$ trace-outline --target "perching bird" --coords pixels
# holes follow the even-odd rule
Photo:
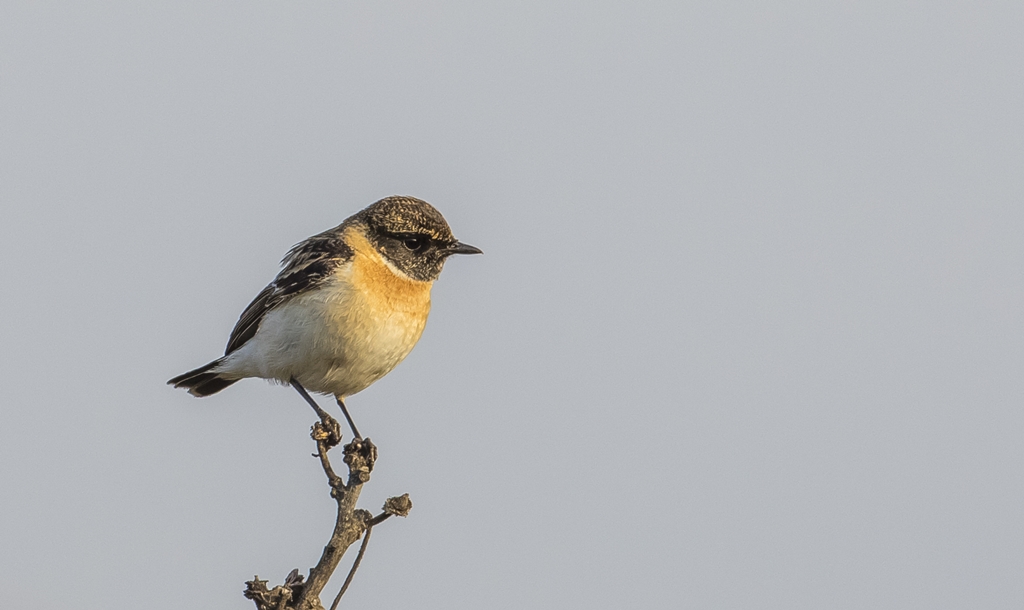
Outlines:
[[[396,196],[382,199],[329,230],[311,237],[293,247],[283,259],[281,272],[246,308],[231,333],[224,356],[167,382],[198,397],[209,396],[244,378],[255,377],[291,384],[320,412],[305,390],[334,395],[344,411],[344,398],[363,390],[388,373],[410,353],[422,334],[430,308],[430,290],[450,254],[481,254],[481,249],[458,242],[441,214],[429,204],[413,197]]]

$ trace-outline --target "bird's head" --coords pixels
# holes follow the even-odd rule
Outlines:
[[[388,262],[410,278],[422,281],[432,281],[438,279],[447,257],[456,254],[482,254],[480,249],[460,242],[455,239],[448,224],[440,213],[427,202],[408,196],[392,196],[379,201],[360,212],[352,219],[365,227],[366,237]]]

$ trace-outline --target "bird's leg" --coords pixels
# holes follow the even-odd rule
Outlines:
[[[328,449],[338,445],[341,441],[340,427],[338,423],[330,414],[323,410],[307,392],[298,381],[292,378],[290,384],[306,401],[314,410],[317,414],[321,421],[320,430],[314,430],[315,436],[323,436],[317,441],[323,441]]]
[[[321,419],[324,420],[330,418],[331,416],[319,406],[298,381],[292,378],[290,384],[305,400],[314,410]]]
[[[354,435],[355,439],[362,439],[362,437],[358,431],[345,405],[341,396],[336,396],[336,400],[342,411]]]

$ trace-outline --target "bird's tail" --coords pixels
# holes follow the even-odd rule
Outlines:
[[[212,372],[222,363],[223,357],[201,367],[170,379],[167,383],[177,388],[186,388],[190,394],[199,397],[204,397],[216,393],[239,380],[222,377],[218,372]]]

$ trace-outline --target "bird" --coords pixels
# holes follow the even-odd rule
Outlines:
[[[245,378],[260,378],[292,386],[322,417],[326,416],[308,392],[335,396],[356,438],[361,438],[343,400],[369,387],[392,370],[411,352],[424,330],[431,305],[430,290],[451,255],[482,254],[482,249],[457,241],[442,214],[427,202],[410,196],[390,196],[376,202],[336,226],[300,242],[288,251],[274,280],[258,294],[240,316],[229,337],[224,356],[171,379],[166,383],[198,397],[210,396]]]

